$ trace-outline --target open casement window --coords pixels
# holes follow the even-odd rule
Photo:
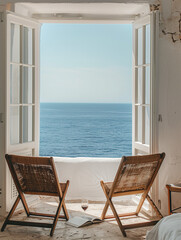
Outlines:
[[[151,13],[150,15],[139,19],[134,22],[133,27],[133,104],[132,117],[133,115],[132,124],[132,137],[133,155],[141,154],[147,154],[154,153],[155,149],[155,125],[156,127],[155,120],[155,90],[154,90],[156,58],[155,59],[156,39],[156,23],[157,13]]]
[[[10,13],[6,13],[7,30],[7,65],[6,74],[7,78],[6,93],[7,97],[6,102],[6,117],[7,121],[6,132],[6,153],[10,154],[29,155],[38,155],[39,147],[39,39],[40,25],[33,20],[17,16]],[[6,171],[6,206],[9,207],[16,196],[16,190],[8,169]]]
[[[156,106],[156,92],[155,85],[156,87],[157,69],[157,42],[159,27],[159,12],[152,12],[149,16],[143,17],[136,20],[133,25],[133,82],[132,89],[133,87],[132,117],[132,151],[133,155],[142,155],[154,153],[158,151],[157,143]],[[157,177],[150,191],[152,198],[157,205],[159,197],[158,182],[158,177]]]

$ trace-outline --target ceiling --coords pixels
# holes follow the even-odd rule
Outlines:
[[[15,11],[20,14],[21,14],[38,19],[43,22],[61,21],[62,20],[69,21],[67,20],[74,21],[72,20],[83,21],[85,20],[90,21],[119,21],[131,22],[139,15],[143,15],[149,13],[149,5],[144,3],[135,4],[133,3],[29,3],[25,3],[15,3]]]

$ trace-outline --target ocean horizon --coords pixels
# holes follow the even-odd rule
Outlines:
[[[104,102],[40,102],[40,106],[42,104],[128,104],[132,105],[132,103],[126,102],[125,103],[123,102],[124,103],[114,102],[113,103],[107,102],[108,103]]]
[[[40,104],[40,156],[78,157],[106,157],[110,158],[119,157],[132,154],[132,103],[44,103],[44,102]]]

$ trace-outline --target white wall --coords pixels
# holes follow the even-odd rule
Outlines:
[[[5,27],[5,23],[6,22],[2,21],[0,19],[0,115],[1,113],[0,120],[0,188],[2,192],[2,194],[0,194],[0,206],[1,206],[0,210],[0,214],[3,214],[2,210],[5,202],[5,170],[4,172],[5,166],[5,161],[4,157],[5,153],[4,151],[5,147],[5,94],[4,96],[5,90],[5,64],[4,60],[5,56],[5,34],[1,34],[4,32]],[[4,17],[1,13],[2,10],[0,8],[0,17],[2,16],[2,20],[3,20]]]
[[[162,18],[163,24],[160,25],[159,50],[159,65],[158,88],[158,114],[162,114],[162,122],[158,122],[158,134],[159,150],[160,152],[165,151],[166,153],[166,158],[162,165],[159,177],[159,191],[161,202],[161,210],[163,214],[167,214],[168,205],[167,200],[167,191],[165,187],[166,183],[173,183],[181,180],[181,42],[179,41],[173,43],[170,35],[164,35],[162,32],[162,28],[169,32],[178,32],[178,21],[180,17],[176,11],[181,11],[181,2],[177,0],[176,1],[168,0],[162,0]],[[175,195],[173,204],[178,207],[180,200],[181,196]],[[174,36],[176,40],[180,36]]]

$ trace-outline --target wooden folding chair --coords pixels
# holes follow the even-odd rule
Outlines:
[[[69,180],[65,183],[59,183],[53,159],[52,157],[33,157],[10,155],[6,155],[5,157],[7,161],[10,171],[18,192],[18,196],[3,225],[0,231],[4,231],[7,225],[14,225],[29,226],[38,227],[51,228],[50,235],[52,237],[58,220],[58,218],[63,218],[67,220],[69,219],[68,213],[64,202],[66,193],[69,185]],[[33,212],[29,210],[24,194],[43,195],[51,196],[55,196],[59,197],[59,204],[55,215],[53,214],[48,214]],[[42,223],[34,222],[18,221],[10,220],[20,200],[21,200],[26,213],[27,217],[31,216],[54,217],[53,223]],[[61,208],[63,208],[64,215],[60,215]]]
[[[132,216],[133,215],[138,215],[146,198],[154,210],[159,218],[163,217],[153,201],[148,194],[151,187],[160,167],[165,156],[165,152],[161,154],[157,154],[138,156],[122,157],[122,159],[117,172],[115,178],[113,182],[105,182],[101,181],[101,185],[107,200],[102,213],[101,218],[102,220],[111,218],[115,218],[122,233],[126,238],[126,234],[125,230],[127,229],[140,227],[153,225],[158,221],[152,221],[141,223],[125,225],[122,225],[121,220],[120,222],[120,217]],[[112,201],[112,197],[116,197],[126,195],[130,195],[132,194],[142,194],[140,201],[135,212],[122,214],[118,214],[116,210]],[[113,215],[106,216],[107,210],[110,205]]]

